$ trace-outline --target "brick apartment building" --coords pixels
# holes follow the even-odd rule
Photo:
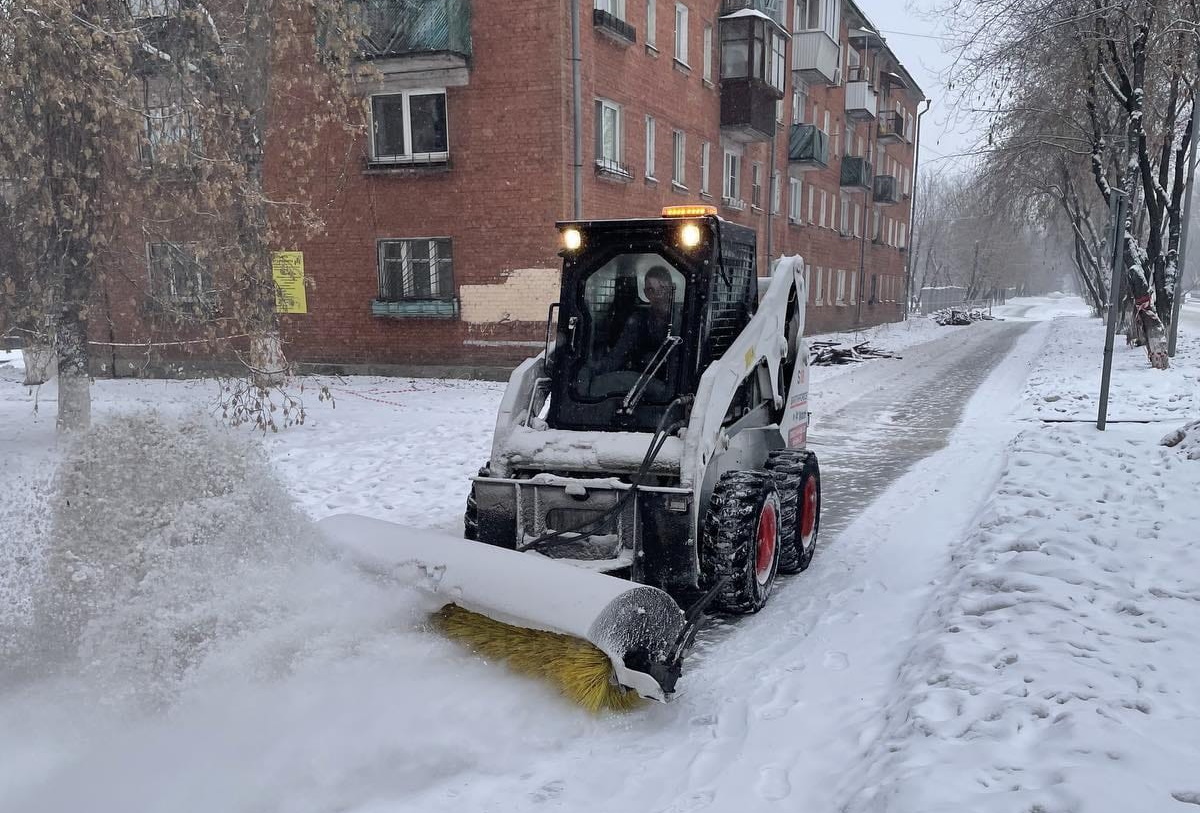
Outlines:
[[[761,270],[781,254],[801,254],[809,268],[809,332],[821,332],[902,319],[920,90],[862,12],[849,0],[578,0],[578,52],[574,54],[570,4],[555,0],[384,0],[369,44],[379,76],[362,91],[363,136],[329,130],[313,154],[320,183],[314,193],[336,202],[319,237],[291,236],[280,249],[303,253],[307,312],[281,315],[287,354],[292,361],[353,371],[432,372],[502,371],[543,345],[547,310],[559,293],[558,220],[655,216],[665,204],[717,204],[722,217],[758,230]],[[284,145],[288,127],[303,127],[307,113],[301,103],[277,118],[268,145],[268,184],[287,190],[286,162],[269,160]],[[137,343],[141,322],[110,319],[103,342]],[[147,248],[149,275],[172,273],[155,264],[162,250]]]

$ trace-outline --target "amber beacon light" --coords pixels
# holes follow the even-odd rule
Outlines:
[[[717,207],[709,205],[677,205],[663,207],[661,215],[664,217],[692,217],[713,216],[717,215]]]

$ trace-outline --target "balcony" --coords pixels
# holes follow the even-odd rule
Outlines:
[[[721,84],[721,126],[723,135],[735,141],[745,143],[766,141],[774,137],[776,125],[776,103],[782,95],[760,79],[722,79]]]
[[[872,165],[865,158],[857,156],[843,156],[841,160],[840,183],[841,187],[865,190],[872,190],[874,177]]]
[[[880,144],[896,144],[905,142],[905,121],[903,115],[898,112],[883,112],[878,115],[877,139]]]
[[[852,121],[870,121],[875,119],[877,114],[877,94],[870,81],[870,74],[862,68],[857,66],[850,69],[845,87],[845,112],[846,118]]]
[[[632,44],[636,42],[636,29],[632,24],[609,12],[599,9],[593,9],[593,25],[599,31],[624,44]]]
[[[901,202],[899,181],[895,176],[887,175],[878,175],[874,177],[873,192],[873,202],[882,205],[893,205]]]
[[[748,10],[757,11],[768,16],[782,27],[786,18],[786,4],[777,0],[722,0],[720,7],[720,12],[719,16],[723,17],[741,11]]]
[[[790,131],[788,160],[789,164],[789,174],[795,175],[813,169],[825,169],[829,166],[830,150],[828,135],[813,124],[793,124]]]
[[[830,84],[835,84],[838,80],[838,70],[840,50],[836,41],[823,31],[806,31],[794,33],[792,37],[793,57],[792,71],[800,78],[808,82]]]
[[[362,0],[360,7],[364,32],[360,39],[362,58],[373,61],[385,80],[399,80],[404,87],[465,85],[472,51],[470,31],[471,13],[470,0]]]

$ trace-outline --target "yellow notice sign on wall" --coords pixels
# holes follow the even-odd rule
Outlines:
[[[304,283],[304,272],[303,253],[298,251],[282,251],[272,253],[272,271],[276,290],[277,312],[286,313],[303,314],[307,313],[306,295]]]

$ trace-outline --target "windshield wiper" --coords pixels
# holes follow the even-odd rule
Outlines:
[[[668,334],[649,361],[637,380],[624,398],[619,412],[629,414],[644,395],[650,381],[665,362],[675,347],[682,343],[681,337]]]

